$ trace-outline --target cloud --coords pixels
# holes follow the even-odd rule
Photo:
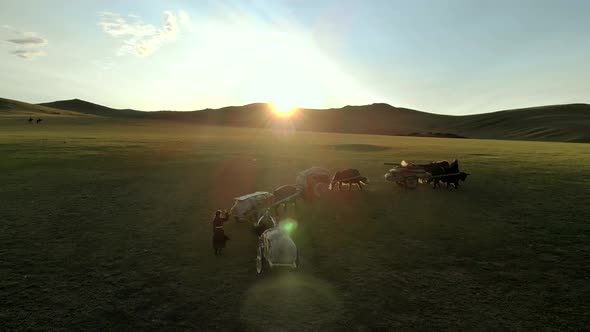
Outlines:
[[[176,18],[173,14],[172,12],[166,11],[165,13],[164,11],[165,21],[164,28],[163,30],[159,32],[158,37],[164,39],[174,40],[178,38],[178,35],[180,31],[178,23]]]
[[[41,56],[45,56],[46,54],[43,50],[35,49],[18,49],[11,52],[11,54],[13,54],[21,58],[28,59],[30,59]]]
[[[28,36],[30,37],[26,37],[11,39],[6,40],[8,41],[17,44],[23,45],[26,46],[43,46],[47,44],[49,42],[45,39],[37,36]]]
[[[192,26],[189,15],[184,11],[182,10],[181,9],[178,13],[178,20],[180,24],[184,27],[185,27],[190,31],[192,31]]]
[[[12,37],[3,40],[7,45],[16,45],[16,48],[9,52],[9,53],[21,58],[28,60],[47,55],[43,49],[48,44],[48,40],[39,36],[34,32],[21,32],[9,26],[4,25],[3,28],[9,31]]]
[[[154,26],[145,23],[134,15],[129,16],[134,19],[134,22],[127,22],[120,14],[109,12],[101,12],[99,15],[99,24],[103,29],[103,31],[112,36],[117,37],[125,36],[140,37],[150,36],[156,33],[156,29]]]
[[[118,55],[132,54],[140,57],[144,57],[153,53],[163,46],[164,44],[178,39],[180,32],[179,20],[186,23],[189,19],[185,12],[180,12],[178,19],[171,11],[164,11],[164,24],[160,29],[141,20],[137,15],[128,15],[124,18],[121,14],[110,12],[103,12],[99,13],[99,24],[104,32],[111,36],[121,40],[122,44],[117,51]]]

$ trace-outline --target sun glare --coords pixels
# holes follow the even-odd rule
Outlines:
[[[279,117],[286,118],[291,116],[297,112],[298,108],[287,104],[277,103],[270,103],[269,106],[274,114]]]

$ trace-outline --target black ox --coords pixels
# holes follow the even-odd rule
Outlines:
[[[424,165],[419,165],[422,167],[428,172],[431,173],[432,177],[431,181],[433,184],[433,188],[435,189],[440,186],[441,182],[446,183],[446,187],[450,188],[451,183],[457,190],[459,187],[459,181],[465,181],[469,174],[464,172],[460,172],[458,160],[454,160],[450,165],[447,161],[441,161]]]

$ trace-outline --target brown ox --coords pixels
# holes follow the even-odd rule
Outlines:
[[[334,190],[337,185],[340,192],[342,183],[349,184],[349,190],[351,190],[353,184],[357,184],[362,191],[362,184],[368,184],[369,182],[368,177],[361,176],[360,172],[356,169],[347,169],[336,172],[331,181],[331,189]]]

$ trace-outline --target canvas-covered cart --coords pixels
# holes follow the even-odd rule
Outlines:
[[[403,161],[401,163],[388,171],[384,176],[387,181],[396,182],[400,186],[407,188],[412,189],[416,188],[419,183],[426,183],[430,181],[433,176],[422,167]],[[390,163],[384,163],[387,165],[393,165]]]
[[[257,250],[256,265],[256,270],[258,274],[265,272],[269,272],[272,268],[281,267],[295,269],[299,268],[299,255],[298,250],[295,244],[284,229],[280,227],[275,227],[265,230],[260,236]]]
[[[331,181],[331,173],[326,169],[319,167],[312,167],[299,173],[296,179],[296,185],[301,193],[303,198],[307,200],[319,197],[325,194],[329,189]]]
[[[259,236],[266,230],[277,226],[278,224],[275,218],[272,213],[270,208],[264,208],[258,213],[258,217],[257,221],[253,224],[255,232]]]
[[[265,209],[270,207],[274,202],[274,197],[272,193],[260,191],[238,197],[235,198],[235,202],[230,211],[230,215],[236,218],[240,221],[247,220],[252,222],[256,222],[260,216],[259,214]]]

